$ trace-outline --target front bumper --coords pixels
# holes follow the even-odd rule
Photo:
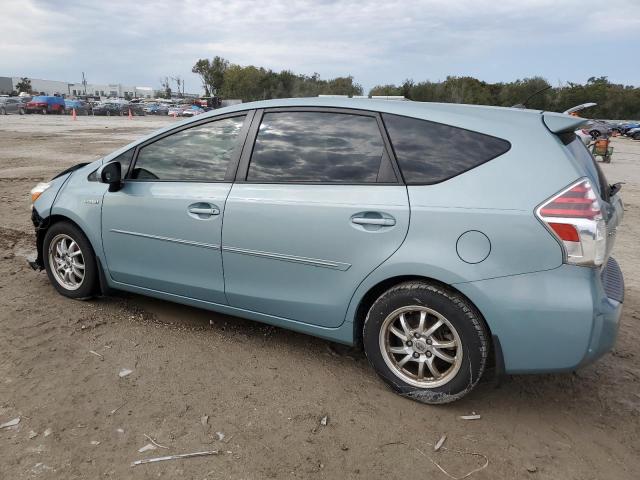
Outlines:
[[[624,292],[624,281],[618,263],[612,257],[602,270],[584,267],[565,265],[551,270],[453,285],[474,303],[482,313],[493,335],[500,339],[506,373],[533,373],[571,371],[594,361],[613,348],[617,335]]]
[[[33,224],[35,228],[36,237],[36,241],[37,257],[33,260],[27,260],[32,269],[39,271],[44,270],[44,262],[42,254],[43,233],[46,228],[45,221],[40,215],[36,209],[37,208],[32,208],[31,219]]]

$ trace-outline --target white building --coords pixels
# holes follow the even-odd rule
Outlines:
[[[33,92],[40,93],[47,95],[58,95],[71,96],[88,95],[104,97],[132,97],[153,98],[154,91],[152,87],[127,85],[121,84],[99,84],[87,83],[86,87],[81,83],[72,83],[59,81],[29,78]],[[20,82],[21,77],[0,77],[0,86],[3,92],[8,89],[7,94],[11,93],[12,90],[16,90],[15,86]]]

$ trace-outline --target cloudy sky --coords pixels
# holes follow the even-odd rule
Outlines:
[[[542,75],[553,84],[563,81],[584,82],[591,76],[607,75],[613,82],[640,85],[640,2],[636,0],[511,0],[331,1],[175,0],[171,1],[119,0],[0,0],[3,33],[0,43],[0,75],[23,76],[79,82],[83,70],[91,83],[122,83],[158,87],[162,76],[183,76],[188,91],[200,91],[200,82],[190,69],[198,58],[220,55],[240,65],[252,64],[278,70],[287,69],[306,74],[319,73],[324,78],[351,74],[366,89],[381,83],[398,83],[408,78],[438,80],[450,75],[469,75],[492,82]]]

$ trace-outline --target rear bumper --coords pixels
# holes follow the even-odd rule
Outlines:
[[[624,280],[617,262],[611,257],[603,270],[567,265],[546,271],[454,285],[480,309],[488,324],[492,334],[500,339],[506,373],[533,373],[571,371],[594,361],[613,348],[617,335],[624,293]]]

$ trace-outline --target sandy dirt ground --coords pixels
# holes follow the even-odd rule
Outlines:
[[[54,292],[45,274],[32,271],[25,262],[34,244],[28,189],[74,163],[93,160],[174,119],[80,117],[0,116],[0,424],[20,416],[20,424],[0,429],[0,479],[178,479],[344,478],[363,479],[386,478],[447,479],[436,463],[457,478],[490,462],[470,479],[640,479],[640,253],[640,142],[616,138],[613,164],[602,166],[610,181],[624,181],[625,221],[619,230],[615,252],[627,281],[624,313],[617,347],[600,361],[573,374],[508,377],[499,388],[487,380],[464,400],[448,406],[430,407],[397,396],[382,385],[360,351],[342,348],[318,339],[232,317],[126,294],[84,302],[68,300]],[[219,455],[131,467],[137,459],[218,449]],[[447,449],[434,453],[432,445],[445,433]],[[167,448],[137,452],[149,443],[148,436]],[[481,420],[465,421],[459,416],[480,413]],[[127,377],[119,378],[121,369],[133,370]]]

